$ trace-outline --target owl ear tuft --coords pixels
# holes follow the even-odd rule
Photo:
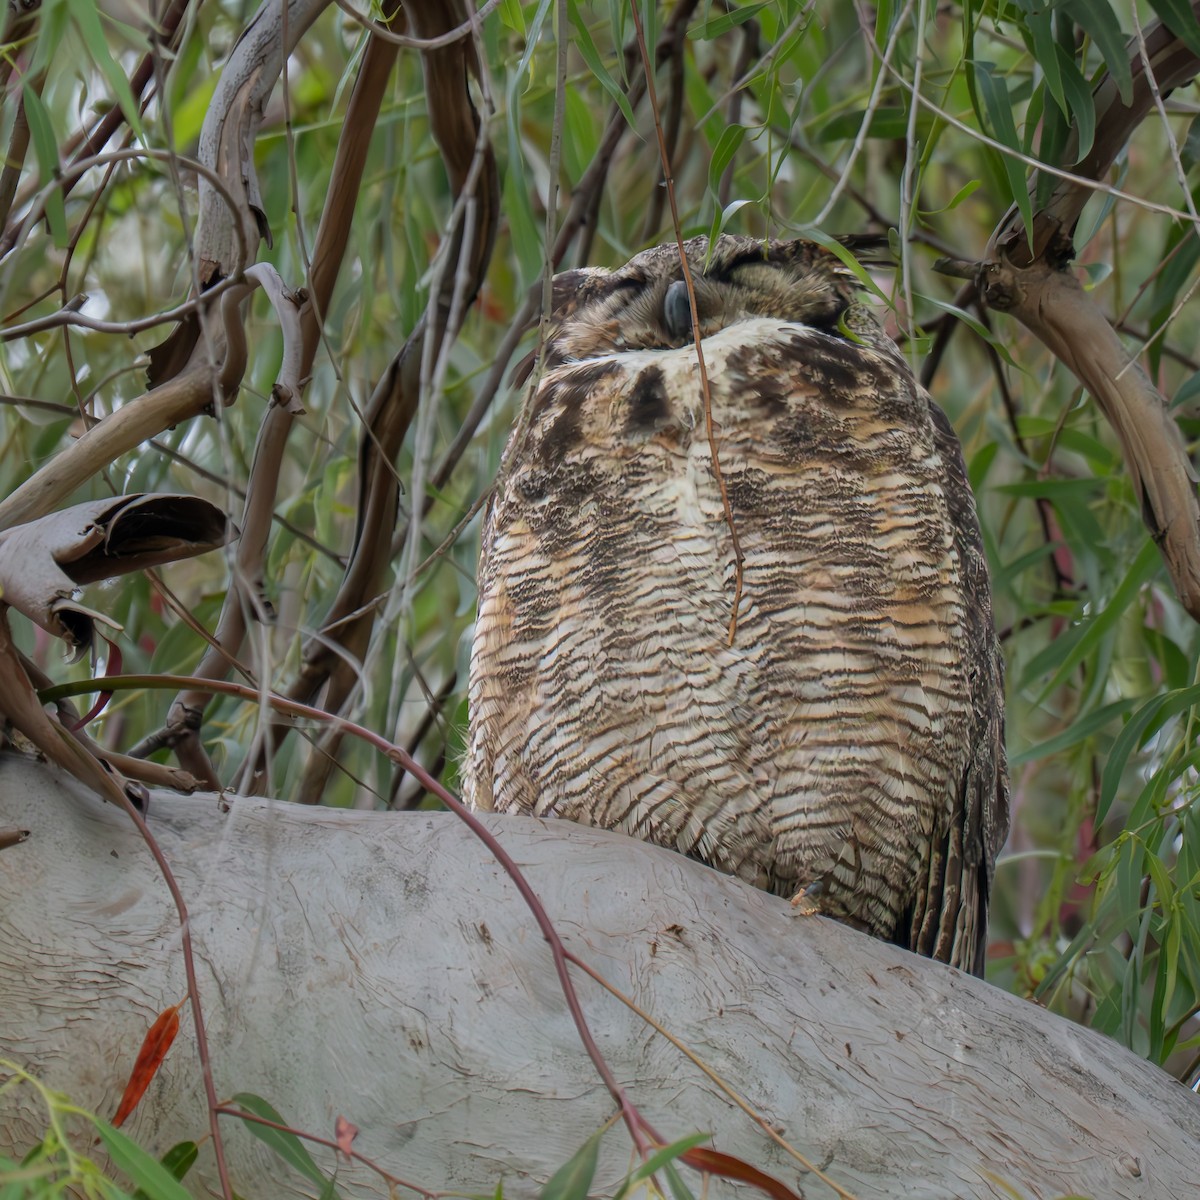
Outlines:
[[[582,305],[588,302],[604,290],[605,284],[614,278],[609,271],[592,268],[578,268],[565,271],[554,276],[552,283],[551,317],[558,322],[568,318]]]

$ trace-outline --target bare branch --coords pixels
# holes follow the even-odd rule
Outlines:
[[[1180,599],[1189,613],[1200,621],[1200,504],[1196,489],[1197,479],[1181,435],[1164,399],[1125,350],[1112,326],[1072,273],[1041,261],[1021,269],[1007,262],[983,264],[978,273],[979,292],[990,305],[1019,319],[1068,367],[1092,394],[1119,439],[1147,528],[1161,551]]]
[[[444,48],[472,36],[473,30],[500,5],[501,0],[488,0],[471,16],[443,34],[428,38],[416,37],[394,33],[387,27],[361,13],[346,0],[334,0],[338,7],[348,16],[379,39],[398,47],[422,50],[432,50]]]
[[[377,610],[365,603],[379,592],[389,562],[398,491],[393,462],[418,406],[427,337],[431,357],[441,354],[443,339],[456,335],[455,315],[479,288],[490,255],[499,216],[499,188],[493,153],[467,87],[468,73],[477,69],[473,43],[457,41],[449,47],[422,53],[432,131],[441,149],[456,201],[439,274],[427,313],[379,381],[367,410],[368,428],[363,437],[358,529],[353,553],[343,583],[326,618],[324,636],[310,639],[304,649],[304,664],[288,694],[292,699],[307,700],[328,682],[326,708],[337,712],[357,685],[357,673],[348,663],[365,655]],[[463,11],[462,1],[456,4],[409,4],[406,9],[410,24],[422,37],[435,37]],[[307,776],[301,799],[316,801],[324,789],[324,766],[314,765]],[[468,200],[474,203],[474,235],[468,239]],[[336,653],[327,632],[338,625],[336,641],[349,656]],[[328,757],[318,756],[312,762],[329,764]],[[351,612],[363,613],[351,622],[346,619]],[[261,769],[254,786],[264,779]]]
[[[373,37],[369,40],[349,101],[311,261],[307,303],[300,310],[300,361],[295,371],[301,381],[309,376],[322,335],[321,318],[328,307],[345,253],[372,132],[397,54],[397,48]],[[233,567],[233,578],[211,643],[194,672],[197,677],[223,679],[242,650],[247,630],[248,598],[261,591],[263,563],[274,513],[284,452],[294,418],[290,409],[276,405],[269,410],[259,432],[242,513],[242,533]],[[215,773],[200,745],[199,732],[211,695],[193,688],[180,693],[172,707],[165,727],[137,749],[140,754],[160,745],[170,745],[192,770],[215,782]],[[398,10],[398,0],[389,0],[383,11],[386,17]]]
[[[0,502],[0,529],[23,523],[50,512],[88,479],[111,464],[115,459],[168,428],[203,412],[212,403],[215,374],[213,368],[201,366],[177,377],[124,405],[92,427]]]

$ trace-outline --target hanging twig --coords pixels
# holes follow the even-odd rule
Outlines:
[[[658,109],[653,78],[654,70],[646,44],[640,13],[636,3],[631,7],[646,78],[647,93],[654,120],[663,172],[684,280],[687,290],[692,322],[695,333],[694,343],[703,401],[706,431],[713,473],[719,489],[724,517],[730,536],[734,560],[734,596],[728,627],[728,644],[732,646],[736,636],[739,609],[743,591],[743,574],[744,558],[720,463],[713,418],[710,387],[700,335],[700,324],[693,278],[684,245],[674,186],[673,175]]]

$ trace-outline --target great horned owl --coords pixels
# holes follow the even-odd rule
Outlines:
[[[618,270],[573,270],[555,278],[552,334],[485,519],[470,681],[464,796],[477,808],[566,818],[621,831],[677,850],[911,950],[982,973],[993,865],[1007,829],[1001,665],[978,523],[959,445],[946,418],[858,298],[855,278],[833,254],[811,242],[726,238],[688,241],[717,456],[744,562],[735,631],[729,635],[737,581],[733,540],[711,455],[690,305],[675,244],[647,250]]]

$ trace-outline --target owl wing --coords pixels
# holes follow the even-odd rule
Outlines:
[[[945,470],[943,486],[960,564],[967,630],[964,647],[973,717],[969,743],[974,749],[961,779],[953,813],[942,847],[935,846],[930,857],[929,885],[912,915],[911,948],[919,953],[946,961],[978,975],[983,975],[988,908],[995,860],[1007,836],[1009,817],[1003,717],[1003,662],[994,627],[987,564],[973,496],[959,441],[945,414],[926,392],[937,448]]]

